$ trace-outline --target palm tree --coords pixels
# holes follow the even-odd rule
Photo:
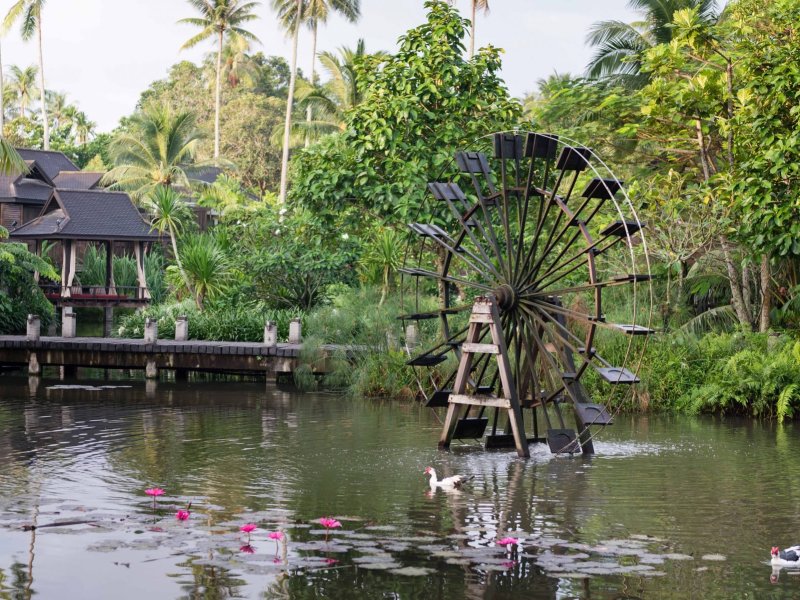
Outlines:
[[[344,130],[344,114],[362,101],[363,96],[357,84],[357,78],[355,65],[367,56],[363,39],[359,39],[355,49],[341,47],[336,54],[329,52],[320,52],[319,59],[329,79],[324,85],[312,85],[307,82],[299,82],[297,93],[300,103],[314,108],[315,120],[299,125],[298,129],[304,130],[307,136],[314,138],[327,133]],[[371,55],[380,58],[389,56],[382,52]]]
[[[250,87],[254,86],[259,69],[249,54],[251,48],[249,40],[240,36],[231,36],[223,48],[222,59],[221,79],[226,82],[230,88],[234,89],[243,84]],[[209,79],[213,81],[216,71],[216,55],[212,59],[210,55],[206,60],[205,70],[213,72]]]
[[[83,145],[87,143],[90,138],[94,136],[96,127],[96,123],[89,120],[86,114],[82,111],[78,110],[74,110],[71,115],[72,122],[72,126],[71,130],[75,138],[79,145]]]
[[[587,67],[587,75],[592,78],[600,78],[613,77],[629,87],[641,87],[649,80],[648,75],[641,73],[641,57],[645,51],[657,45],[670,42],[673,34],[672,24],[675,12],[684,9],[697,9],[701,21],[705,23],[715,23],[719,16],[716,0],[629,0],[628,7],[642,14],[642,20],[630,24],[614,20],[597,22],[592,25],[586,39],[587,44],[598,49]]]
[[[471,0],[471,26],[470,43],[469,56],[471,59],[474,55],[475,47],[475,37],[476,25],[477,11],[481,10],[487,15],[489,11],[489,4],[488,0]],[[455,0],[447,0],[450,5],[455,4]]]
[[[4,132],[5,120],[5,110],[6,106],[5,101],[4,68],[3,69],[1,50],[0,48],[0,137],[2,137]]]
[[[163,185],[156,185],[144,199],[143,205],[145,209],[149,211],[151,218],[151,228],[161,235],[167,232],[170,238],[174,256],[179,273],[189,289],[191,291],[181,260],[177,244],[177,238],[185,227],[186,222],[192,218],[191,211],[179,193],[173,188]]]
[[[201,17],[180,19],[179,23],[191,24],[201,28],[200,32],[183,44],[182,49],[189,48],[209,38],[216,37],[217,43],[217,64],[216,73],[215,106],[214,159],[219,159],[222,60],[223,48],[225,37],[235,36],[257,41],[257,37],[241,26],[258,18],[252,11],[260,4],[256,2],[243,2],[239,0],[186,0],[200,13]]]
[[[351,22],[355,22],[360,15],[360,0],[303,0],[302,14],[301,18],[312,31],[312,60],[310,80],[312,85],[316,85],[316,72],[318,29],[320,24],[325,24],[332,13],[337,12]],[[297,14],[294,0],[275,0],[275,4],[279,19],[285,28],[293,31]],[[309,124],[312,119],[312,106],[308,105],[306,119]]]
[[[0,136],[0,174],[7,175],[14,173],[28,173],[28,168],[26,163],[15,149],[4,137]]]
[[[15,65],[11,65],[9,69],[11,77],[9,84],[9,89],[16,99],[17,105],[20,115],[24,118],[33,97],[37,92],[36,83],[37,70],[35,66],[30,66],[23,69]]]
[[[46,0],[17,0],[11,7],[4,20],[3,27],[7,32],[17,20],[21,20],[21,31],[22,39],[27,41],[36,33],[38,42],[39,82],[40,97],[44,135],[44,150],[50,150],[50,134],[45,95],[45,82],[42,43],[42,10]]]
[[[283,6],[292,7],[287,9],[286,16],[294,11],[294,20],[290,23],[293,37],[290,71],[290,79],[287,94],[287,100],[282,148],[281,173],[280,184],[279,203],[285,203],[288,183],[288,170],[289,148],[291,136],[291,120],[297,72],[297,52],[300,26],[302,19],[303,0],[272,0],[274,9],[280,13]],[[283,19],[284,25],[288,24],[286,19]]]
[[[189,188],[192,182],[191,166],[202,167],[202,164],[194,162],[196,147],[203,136],[196,126],[194,114],[187,111],[174,112],[164,105],[148,104],[131,118],[129,128],[115,137],[110,144],[109,151],[115,167],[104,176],[103,182],[130,191],[132,196],[139,198],[153,191],[157,186]]]
[[[58,92],[51,90],[47,90],[45,95],[47,103],[47,112],[49,117],[53,122],[54,128],[58,129],[71,119],[71,112],[75,110],[68,102],[65,93]]]

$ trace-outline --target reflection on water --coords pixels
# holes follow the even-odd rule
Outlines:
[[[108,598],[161,597],[190,598],[262,597],[290,598],[355,597],[418,598],[779,598],[800,595],[800,577],[770,571],[769,547],[799,543],[789,537],[800,485],[795,427],[705,419],[622,418],[596,440],[596,458],[552,457],[544,446],[535,448],[527,462],[508,452],[485,452],[470,444],[442,454],[435,449],[440,426],[430,411],[415,405],[353,400],[327,394],[297,394],[256,383],[150,384],[141,381],[61,382],[3,376],[0,383],[0,598]],[[423,469],[433,464],[439,472],[476,475],[460,492],[429,491]],[[249,552],[239,526],[248,521],[258,524]],[[155,510],[143,490],[154,485],[166,489]],[[344,527],[328,534],[316,520],[334,515]],[[277,547],[266,533],[281,530],[289,541]],[[173,515],[191,502],[191,519],[181,523]],[[502,548],[496,542],[509,535],[519,543]]]

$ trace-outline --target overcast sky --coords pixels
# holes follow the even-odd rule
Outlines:
[[[115,128],[119,118],[132,112],[140,94],[152,81],[165,77],[169,66],[182,59],[198,60],[212,48],[211,41],[190,51],[179,52],[179,48],[194,32],[193,28],[175,23],[181,18],[194,15],[186,0],[59,0],[46,3],[43,16],[45,72],[48,88],[63,92],[96,122],[101,132]],[[626,9],[626,0],[490,0],[491,13],[477,18],[477,46],[489,43],[505,49],[503,75],[512,94],[520,97],[534,88],[536,80],[555,72],[581,73],[591,54],[584,42],[586,31],[593,22],[606,19],[635,20],[635,14]],[[319,50],[333,50],[343,45],[353,46],[359,37],[365,38],[368,51],[396,49],[398,36],[424,21],[423,0],[362,0],[362,17],[355,26],[335,17],[320,33]],[[270,55],[290,56],[290,43],[278,27],[269,0],[263,0],[258,12],[262,18],[250,27],[263,43],[259,49]],[[26,66],[37,62],[35,41],[23,43],[16,28],[4,36],[2,43],[2,65]],[[310,68],[310,34],[301,31],[299,65],[307,73]],[[0,10],[4,17],[13,0],[0,0]],[[457,0],[457,5],[466,16],[470,0]]]

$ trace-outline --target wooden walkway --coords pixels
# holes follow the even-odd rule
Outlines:
[[[0,336],[0,365],[28,365],[31,372],[36,370],[34,363],[43,366],[137,369],[150,370],[149,376],[157,376],[157,370],[163,369],[237,373],[290,374],[299,366],[302,344],[280,343],[272,347],[253,342],[230,342],[195,340],[177,341],[166,339],[151,343],[138,339],[97,338],[91,337],[42,337],[38,340],[29,340],[24,336]],[[321,347],[322,357],[312,365],[312,370],[322,373],[327,370],[327,359],[335,353],[347,348],[340,346],[327,345]]]

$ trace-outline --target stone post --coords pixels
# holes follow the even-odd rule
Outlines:
[[[76,314],[71,307],[65,307],[62,311],[62,329],[61,333],[63,338],[72,338],[76,337]]]
[[[300,344],[302,340],[302,332],[301,319],[297,318],[291,320],[289,327],[289,340],[288,340],[290,344]]]
[[[416,324],[412,323],[407,326],[405,332],[405,341],[406,345],[409,350],[413,350],[417,346],[418,340],[418,335],[417,328]]]
[[[188,320],[187,316],[180,316],[176,318],[175,329],[175,341],[184,341],[188,340]]]
[[[147,318],[145,322],[144,329],[144,339],[145,343],[157,343],[158,337],[158,321],[155,319]]]
[[[33,314],[29,314],[27,318],[27,339],[33,341],[37,341],[40,339],[41,329],[41,321],[39,316]]]
[[[277,344],[277,324],[273,321],[269,321],[265,324],[264,333],[264,345],[267,347],[275,347]]]

